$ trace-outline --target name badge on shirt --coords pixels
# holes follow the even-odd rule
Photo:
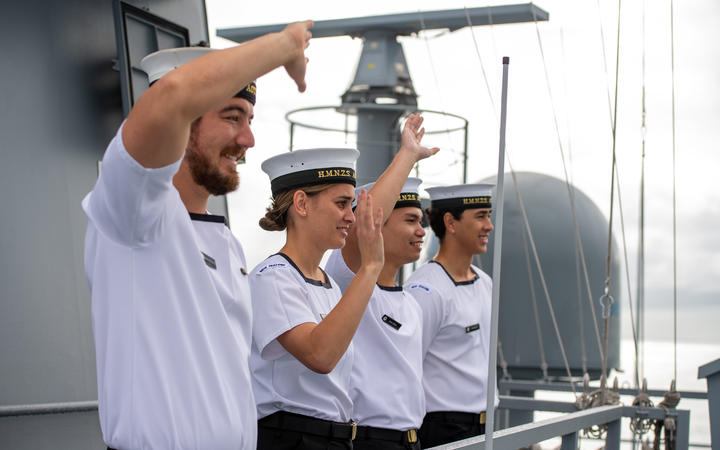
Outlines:
[[[402,324],[397,321],[391,317],[387,315],[383,315],[382,317],[382,321],[393,328],[397,330],[399,330],[402,325]]]
[[[215,259],[208,255],[203,252],[201,252],[203,256],[205,262],[207,266],[215,270],[217,269],[217,265],[216,264]]]
[[[465,332],[468,333],[478,330],[480,327],[478,323],[465,327]]]

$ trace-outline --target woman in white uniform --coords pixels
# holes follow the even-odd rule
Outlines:
[[[427,212],[432,230],[440,240],[439,251],[433,260],[417,269],[404,285],[421,306],[423,319],[423,380],[427,412],[420,431],[420,439],[426,447],[432,447],[485,433],[485,413],[488,388],[488,366],[492,279],[472,263],[473,256],[487,252],[488,237],[493,228],[491,221],[491,186],[478,184],[428,188],[432,204]]]
[[[421,448],[417,432],[426,413],[422,385],[421,312],[416,302],[396,282],[397,274],[402,265],[418,260],[425,232],[421,226],[422,214],[418,190],[421,180],[407,176],[415,162],[435,153],[438,149],[428,149],[420,145],[422,130],[418,131],[422,120],[420,116],[411,115],[403,128],[402,145],[394,160],[377,182],[363,187],[370,190],[376,203],[386,211],[383,232],[385,263],[353,341],[355,359],[352,370],[352,385],[353,417],[358,422],[357,436],[353,444],[355,449],[365,450],[376,449],[416,450]],[[343,290],[358,268],[358,247],[352,229],[346,246],[331,253],[326,269]]]
[[[354,164],[359,152],[352,149],[317,149],[296,151],[271,158],[261,166],[271,179],[273,202],[260,224],[266,230],[287,230],[287,240],[281,250],[258,265],[249,276],[255,323],[250,363],[258,415],[258,449],[351,449],[356,428],[352,421],[352,403],[348,392],[353,356],[351,341],[369,299],[383,263],[383,248],[380,230],[382,212],[373,210],[371,197],[363,191],[358,195],[357,221],[351,209],[355,181]],[[335,282],[318,266],[326,250],[343,247],[351,224],[356,228],[362,265],[343,295]]]

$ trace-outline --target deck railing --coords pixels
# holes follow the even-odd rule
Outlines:
[[[605,406],[579,411],[575,407],[573,403],[535,399],[524,397],[500,396],[500,409],[561,412],[566,413],[561,416],[504,429],[497,431],[493,434],[494,447],[498,449],[516,449],[557,437],[562,437],[561,450],[577,450],[581,430],[597,425],[607,424],[606,450],[619,450],[621,439],[621,421],[622,417],[662,420],[669,416],[674,417],[677,425],[676,450],[686,450],[689,446],[689,410],[666,410],[662,408],[646,408],[618,405]],[[439,450],[485,450],[485,436],[480,436],[432,448]]]
[[[516,449],[556,437],[562,437],[561,450],[577,449],[580,433],[584,429],[597,425],[607,424],[606,450],[620,450],[621,421],[622,417],[662,420],[668,416],[675,417],[677,426],[676,445],[677,450],[686,450],[689,446],[689,410],[666,410],[662,408],[645,408],[617,405],[606,406],[577,411],[573,403],[537,399],[526,397],[500,396],[500,409],[535,411],[545,411],[565,413],[561,416],[496,431],[493,436],[495,449]],[[97,401],[25,405],[0,406],[0,417],[35,415],[76,413],[97,410]],[[485,450],[485,436],[480,436],[437,447],[435,449]]]

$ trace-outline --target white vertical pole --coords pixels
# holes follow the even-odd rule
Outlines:
[[[509,57],[505,56],[503,61],[502,96],[501,105],[500,128],[499,155],[496,194],[493,203],[497,205],[495,209],[495,227],[493,257],[493,279],[489,362],[488,363],[488,379],[487,386],[488,390],[486,412],[486,431],[485,450],[493,450],[494,416],[495,388],[496,382],[498,318],[499,306],[500,278],[502,247],[503,215],[504,203],[504,173],[505,151],[505,138],[507,103],[507,92]]]

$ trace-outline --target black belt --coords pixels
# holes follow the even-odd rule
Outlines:
[[[417,442],[418,438],[418,431],[415,429],[411,429],[403,431],[366,426],[357,426],[357,439],[370,439],[388,441],[404,444]]]
[[[477,413],[446,411],[435,411],[433,412],[429,412],[425,415],[432,419],[437,419],[449,422],[476,424],[484,425],[486,422],[486,413],[485,411]]]
[[[355,422],[343,423],[331,421],[283,411],[279,411],[270,415],[258,420],[259,426],[279,429],[320,436],[341,439],[354,440],[357,428]]]

